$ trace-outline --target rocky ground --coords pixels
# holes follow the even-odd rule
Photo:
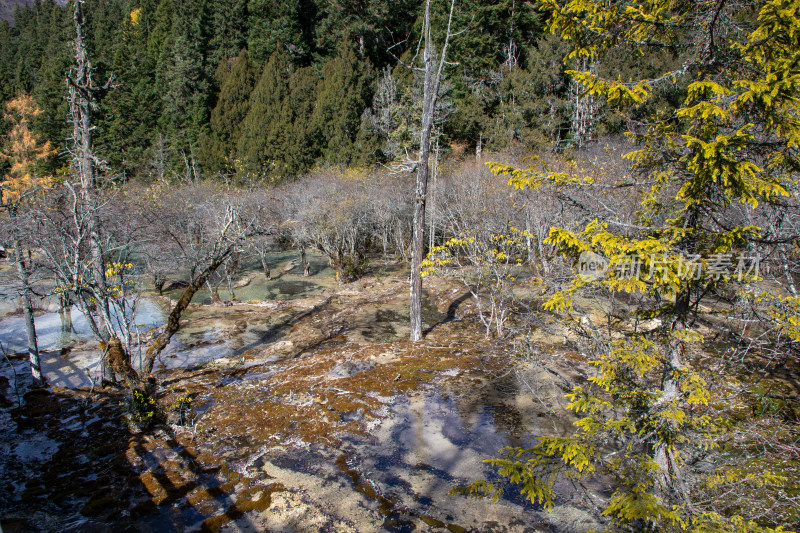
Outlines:
[[[0,522],[3,531],[383,531],[521,531],[582,532],[599,526],[572,504],[568,487],[552,513],[546,513],[517,495],[512,485],[499,503],[448,495],[452,487],[494,474],[482,461],[496,455],[498,447],[531,444],[537,435],[565,432],[572,423],[560,409],[565,380],[578,380],[576,359],[559,344],[539,346],[543,353],[558,353],[557,375],[533,363],[510,359],[501,346],[486,339],[463,290],[442,281],[427,281],[426,340],[415,345],[407,341],[408,285],[401,276],[374,277],[308,297],[282,302],[195,307],[184,325],[187,332],[180,354],[202,349],[207,353],[246,331],[249,341],[189,367],[163,364],[158,374],[159,392],[154,409],[165,421],[145,430],[130,418],[130,406],[122,392],[111,389],[54,389],[26,392],[24,359],[17,357],[3,363],[0,456],[0,472],[6,489],[0,493]],[[203,325],[214,319],[213,334]]]

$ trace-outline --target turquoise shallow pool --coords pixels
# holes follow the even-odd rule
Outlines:
[[[206,308],[190,308],[184,315],[186,323],[165,351],[155,369],[174,368],[196,365],[221,357],[229,357],[271,341],[273,324],[266,320],[240,327],[230,328],[237,319],[235,309],[218,307]],[[91,386],[89,375],[100,372],[100,355],[94,350],[61,355],[62,351],[94,339],[86,319],[76,305],[68,311],[37,313],[35,321],[44,372],[54,385],[70,387]],[[252,261],[246,265],[247,269],[237,274],[234,281],[242,286],[234,289],[236,299],[241,302],[257,302],[295,299],[318,293],[336,284],[334,273],[328,266],[324,257],[309,252],[310,276],[304,277],[298,251],[278,251],[266,258],[274,279],[267,280],[261,268],[260,261]],[[9,354],[27,352],[27,340],[24,318],[18,309],[18,303],[10,298],[0,298],[0,345]],[[168,301],[143,288],[137,306],[134,322],[142,332],[165,323],[169,312]],[[192,303],[211,304],[209,290],[201,290],[195,296]],[[221,300],[232,299],[225,282],[219,287]],[[181,290],[164,292],[165,297],[175,300],[181,296]],[[11,272],[5,269],[0,284],[9,283]],[[48,298],[42,305],[46,308],[55,309],[53,298]],[[138,364],[134,353],[133,364]]]
[[[298,251],[283,251],[268,254],[267,263],[273,279],[267,280],[259,261],[252,261],[246,265],[247,269],[235,276],[234,284],[252,277],[246,285],[233,289],[233,295],[228,289],[227,281],[223,281],[218,288],[221,300],[237,300],[241,302],[251,302],[273,300],[290,300],[315,294],[336,284],[334,271],[329,267],[327,259],[315,253],[307,253],[307,260],[310,265],[309,277],[303,276],[303,270]],[[195,294],[193,302],[207,305],[211,303],[211,295],[206,287]],[[179,290],[164,292],[170,298],[176,299],[182,294]]]

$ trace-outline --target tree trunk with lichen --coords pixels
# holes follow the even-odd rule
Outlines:
[[[144,382],[130,364],[130,355],[125,349],[122,343],[118,337],[115,336],[111,338],[106,346],[106,353],[105,358],[107,367],[122,380],[126,388],[131,391],[137,390],[144,392]]]
[[[410,290],[410,338],[414,343],[422,339],[422,284],[421,265],[424,254],[424,231],[426,200],[429,173],[430,141],[435,109],[450,36],[450,28],[455,0],[451,0],[450,13],[445,41],[438,62],[434,61],[433,45],[431,31],[430,0],[427,0],[425,6],[423,63],[425,75],[423,93],[423,109],[421,123],[420,149],[414,202],[412,246],[412,256]]]
[[[75,28],[75,64],[68,77],[69,86],[68,97],[70,121],[73,127],[73,147],[71,164],[73,173],[80,181],[81,214],[86,217],[92,280],[94,286],[93,295],[98,311],[97,315],[99,324],[95,332],[106,345],[115,335],[111,320],[107,281],[105,274],[105,256],[101,238],[101,227],[99,216],[97,159],[94,153],[93,140],[92,110],[95,98],[94,93],[98,90],[92,78],[92,68],[84,38],[84,20],[82,10],[83,0],[75,0],[73,11],[73,20]],[[104,378],[109,379],[113,377],[104,365]]]
[[[28,347],[28,355],[34,388],[44,385],[44,379],[42,374],[36,329],[34,316],[33,303],[31,296],[32,292],[30,284],[29,266],[25,263],[23,247],[17,223],[16,208],[10,206],[8,210],[13,234],[13,242],[14,254],[18,276],[20,280],[22,292],[22,303]]]
[[[184,291],[180,298],[172,308],[163,332],[156,338],[146,351],[140,372],[140,380],[151,373],[156,360],[169,343],[172,337],[180,328],[180,321],[182,314],[191,302],[196,292],[202,288],[209,276],[219,268],[233,251],[233,246],[229,245],[226,249],[216,256],[206,269],[198,276],[192,282]]]
[[[671,339],[667,346],[662,377],[660,406],[669,409],[670,404],[683,401],[678,375],[684,366],[683,345],[681,341],[676,338],[675,334],[686,327],[686,320],[690,310],[690,302],[691,288],[687,287],[675,295],[675,301],[670,328]],[[653,458],[659,469],[658,479],[662,493],[672,493],[677,494],[683,499],[688,498],[687,492],[683,486],[680,466],[674,455],[669,442],[659,442],[653,449]]]

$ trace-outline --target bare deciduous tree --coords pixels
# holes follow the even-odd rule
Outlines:
[[[31,121],[41,113],[33,98],[27,95],[22,95],[6,103],[6,111],[3,118],[12,122],[12,127],[2,143],[0,156],[9,160],[10,166],[0,181],[0,207],[7,213],[9,221],[9,233],[11,238],[20,286],[19,291],[21,297],[25,321],[30,365],[34,386],[40,386],[44,383],[40,365],[38,343],[33,312],[31,277],[32,261],[30,255],[26,258],[23,242],[23,228],[24,222],[22,209],[36,192],[49,183],[49,178],[41,175],[37,168],[38,163],[51,157],[53,153],[48,142],[40,143],[37,135],[31,131]]]

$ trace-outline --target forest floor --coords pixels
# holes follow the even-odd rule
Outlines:
[[[229,306],[194,306],[183,327],[196,334],[196,345],[184,339],[183,351],[202,349],[207,352],[241,332],[260,324],[259,334],[231,354],[188,366],[161,365],[155,410],[163,421],[145,430],[131,420],[126,396],[114,388],[26,390],[24,357],[17,356],[4,363],[0,385],[0,475],[6,486],[0,497],[2,531],[357,531],[518,531],[583,532],[599,526],[572,502],[571,487],[560,487],[560,499],[549,514],[524,499],[512,485],[499,502],[448,495],[449,489],[481,478],[497,479],[483,460],[497,457],[499,447],[531,445],[537,436],[567,433],[573,421],[563,407],[564,380],[580,381],[585,363],[560,342],[542,342],[539,351],[557,355],[556,375],[533,362],[516,359],[504,352],[505,345],[486,338],[465,290],[442,280],[426,280],[425,339],[415,344],[408,341],[408,285],[402,274],[366,277],[357,282],[293,300]],[[213,319],[214,329],[203,326]]]

